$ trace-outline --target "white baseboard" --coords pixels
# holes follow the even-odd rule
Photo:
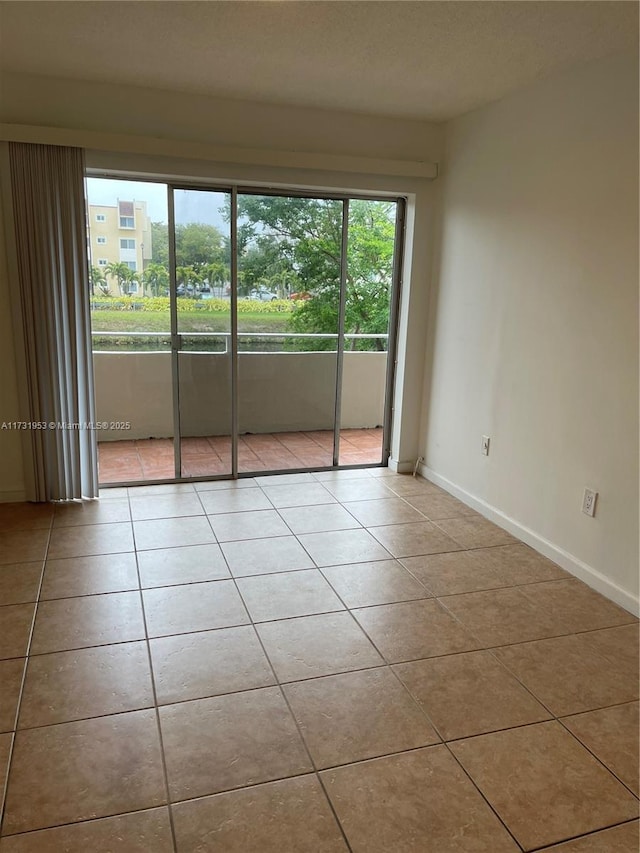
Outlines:
[[[423,464],[418,468],[422,476],[442,488],[546,557],[552,560],[567,571],[636,616],[640,616],[640,601],[638,597],[620,587],[597,570],[494,507],[483,500],[467,492],[444,477],[438,474],[427,466]]]
[[[389,469],[397,473],[412,473],[415,465],[415,461],[401,461],[390,457],[387,464],[388,464]]]
[[[0,491],[0,503],[13,502],[22,502],[26,501],[26,492],[23,490],[17,490],[13,491]]]

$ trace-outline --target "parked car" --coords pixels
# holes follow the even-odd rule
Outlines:
[[[256,287],[258,288],[253,288],[245,298],[264,302],[277,300],[279,297],[275,292],[271,291],[264,287]]]

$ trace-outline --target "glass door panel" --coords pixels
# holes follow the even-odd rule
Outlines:
[[[238,421],[239,425],[238,470],[243,473],[332,466],[336,402],[343,202],[339,200],[241,193],[238,197]]]
[[[340,409],[340,436],[338,461],[340,465],[379,464],[383,461],[383,430],[385,419],[389,340],[394,277],[397,201],[351,199],[349,203],[347,263],[345,281],[344,349]]]
[[[176,334],[174,338],[177,381],[176,413],[179,424],[179,477],[232,476],[232,356],[231,333],[231,247],[230,224],[231,194],[227,192],[195,189],[173,189],[175,249],[175,300]]]

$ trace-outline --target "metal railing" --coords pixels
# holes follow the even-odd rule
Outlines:
[[[242,350],[241,341],[266,339],[267,341],[288,340],[310,340],[317,339],[338,341],[339,337],[338,333],[259,332],[238,332],[239,348],[241,352],[250,352],[270,354],[279,350]],[[149,351],[167,351],[171,349],[171,334],[169,330],[160,332],[148,331],[122,331],[91,331],[92,339],[100,338],[129,339],[141,338],[146,339],[162,339],[166,340],[166,346],[161,349]],[[224,343],[224,348],[220,350],[187,350],[192,353],[230,354],[231,350],[231,333],[224,331],[192,331],[179,333],[179,339],[221,339]],[[345,333],[344,341],[375,340],[388,341],[389,335],[380,333]],[[314,352],[313,350],[282,350],[282,352]],[[93,350],[99,352],[123,352],[122,350]],[[124,352],[136,352],[138,350],[124,350]],[[316,350],[315,352],[326,352],[328,350]],[[380,351],[386,351],[386,347]]]

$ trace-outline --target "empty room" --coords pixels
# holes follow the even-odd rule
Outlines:
[[[639,431],[638,2],[546,0],[96,0],[0,0],[0,853],[637,853],[639,846]]]

